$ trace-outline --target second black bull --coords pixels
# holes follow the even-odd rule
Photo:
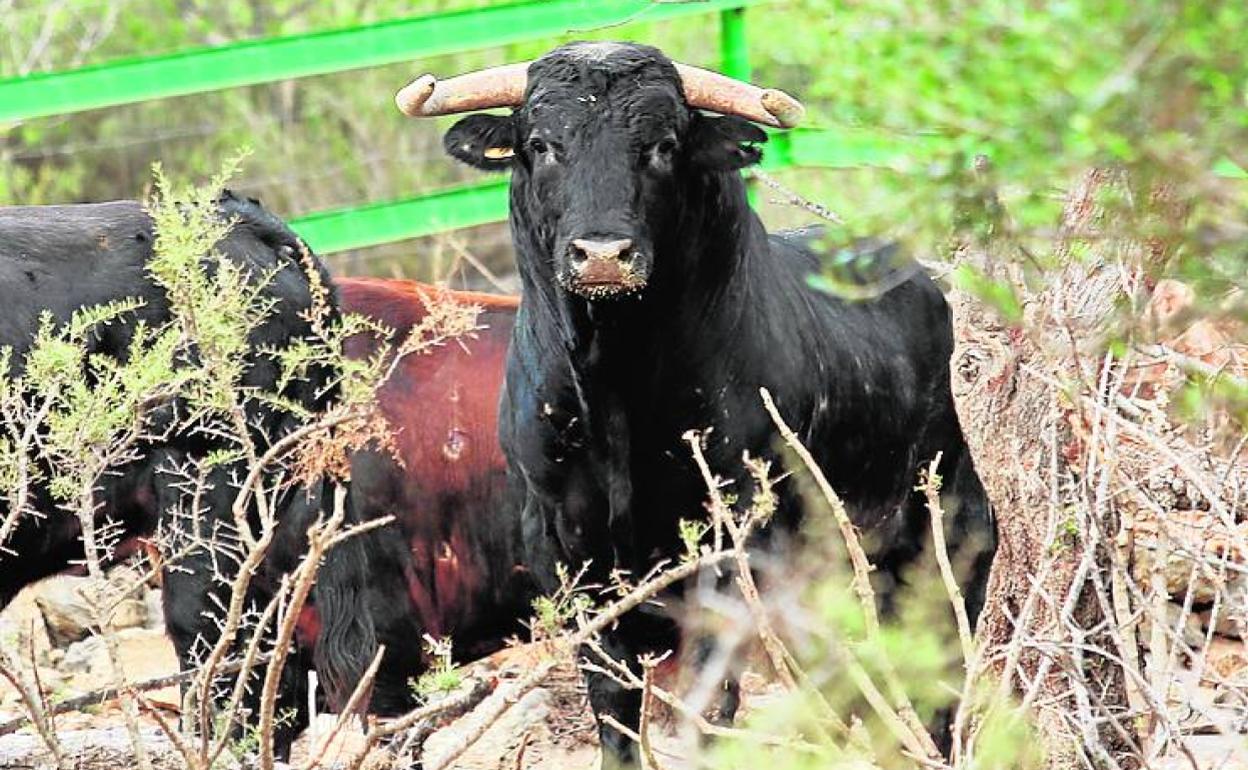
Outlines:
[[[140,307],[88,333],[88,354],[100,358],[127,361],[137,327],[160,328],[172,318],[166,293],[148,271],[156,236],[151,219],[138,202],[122,201],[109,204],[0,208],[0,344],[11,349],[11,373],[23,372],[25,357],[45,316],[62,325],[79,309],[129,299],[140,300]],[[197,493],[199,515],[176,525],[173,512],[188,510],[189,489],[182,472],[217,451],[238,449],[234,441],[204,428],[176,398],[150,413],[147,434],[122,466],[109,469],[96,484],[97,522],[115,527],[119,540],[107,556],[112,562],[135,552],[139,538],[161,528],[177,541],[217,542],[232,522],[232,508],[244,470],[237,461],[216,464]],[[328,285],[328,275],[284,223],[254,201],[225,192],[216,202],[221,216],[235,223],[216,249],[256,283],[273,308],[249,335],[241,388],[277,395],[313,414],[324,409],[335,399],[334,372],[313,365],[306,378],[280,385],[279,364],[269,352],[312,333],[307,315],[313,306],[312,284]],[[58,504],[47,481],[53,470],[39,462],[31,477],[27,510],[11,511],[14,500],[4,500],[6,536],[0,556],[0,608],[25,585],[82,563],[84,553],[78,517]],[[219,635],[217,615],[227,603],[232,558],[204,547],[193,549],[164,573],[166,625],[183,668],[190,668]],[[357,678],[372,650],[371,622],[352,590],[319,590],[314,598],[340,643],[320,645],[315,657],[324,680],[342,690]],[[276,591],[283,574],[295,566],[306,549],[305,531],[331,498],[323,481],[306,487],[287,489],[276,502],[279,528],[264,565],[253,581],[248,599],[260,606]],[[269,408],[256,399],[245,406],[248,437],[260,451],[300,424],[290,411]],[[280,707],[300,709],[303,669],[313,663],[304,649],[285,670]],[[353,568],[345,552],[327,558],[321,584],[327,588],[351,582],[336,573]],[[277,737],[279,745],[289,743],[294,725]],[[326,310],[331,319],[337,312],[331,301]]]

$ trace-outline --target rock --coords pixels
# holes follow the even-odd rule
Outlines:
[[[46,662],[52,644],[42,615],[35,601],[33,590],[28,589],[20,592],[0,615],[0,645],[4,645],[7,650],[19,649],[24,651],[27,658],[33,645],[37,661]]]
[[[101,637],[92,636],[72,643],[66,648],[64,657],[60,664],[61,670],[73,673],[87,673],[95,671],[106,671],[109,664],[105,642]]]
[[[149,615],[147,606],[141,598],[123,600],[117,606],[110,617],[109,626],[115,630],[121,630],[146,627]]]
[[[124,727],[112,727],[103,729],[65,730],[58,735],[66,761],[65,766],[87,770],[134,767],[136,763],[129,737]],[[0,767],[29,768],[55,767],[50,755],[38,736],[29,732],[0,736]],[[178,767],[178,757],[167,737],[156,728],[144,727],[141,733],[143,745],[157,770]]]
[[[1224,601],[1248,607],[1248,575],[1238,569],[1228,569],[1223,577],[1218,575],[1216,564],[1224,557],[1237,566],[1243,566],[1246,555],[1239,552],[1238,545],[1248,539],[1248,523],[1237,525],[1235,532],[1229,532],[1206,510],[1176,510],[1169,512],[1162,523],[1155,518],[1137,520],[1132,575],[1141,586],[1149,586],[1154,566],[1163,553],[1166,560],[1157,567],[1164,578],[1167,591],[1175,601],[1182,601],[1190,586],[1195,604],[1211,604],[1220,591]],[[1198,567],[1193,563],[1196,557],[1202,557],[1209,567]]]
[[[36,586],[35,601],[41,612],[52,643],[58,647],[65,647],[88,636],[91,624],[91,611],[79,591],[91,582],[88,578],[60,576],[42,582]]]
[[[1207,653],[1204,680],[1213,684],[1223,684],[1241,687],[1248,685],[1248,650],[1242,642],[1221,638],[1213,638]]]
[[[35,587],[35,601],[41,612],[52,643],[60,648],[85,638],[91,633],[94,619],[91,606],[84,597],[93,589],[93,579],[77,576],[59,576],[42,582]],[[135,597],[124,599],[116,604],[108,620],[109,627],[116,630],[143,626],[147,621],[149,613],[144,599],[136,593]],[[119,574],[115,572],[111,578],[113,584],[128,586],[136,581],[132,571],[126,570]]]
[[[1244,748],[1244,737],[1240,735],[1202,735],[1185,737],[1185,742],[1193,754],[1199,768],[1218,768],[1218,770],[1248,770],[1248,759],[1245,759]],[[1180,756],[1171,764],[1164,765],[1167,769],[1171,767],[1190,769],[1193,765],[1184,757]]]
[[[1238,602],[1232,602],[1230,607],[1224,604],[1219,608],[1218,616],[1214,619],[1212,608],[1206,609],[1198,613],[1203,628],[1207,629],[1212,625],[1216,634],[1224,637],[1243,640],[1248,632],[1248,608],[1242,600]]]
[[[164,631],[163,597],[163,593],[162,589],[156,588],[147,591],[144,595],[144,602],[146,609],[146,623],[145,627],[151,630]]]
[[[1198,651],[1204,647],[1205,634],[1200,617],[1197,613],[1191,612],[1186,615],[1182,630],[1182,637],[1185,644],[1193,650]],[[1183,611],[1182,605],[1168,601],[1165,605],[1165,625],[1171,630],[1177,627]],[[1139,638],[1146,647],[1151,637],[1151,629],[1152,613],[1143,613],[1139,629]],[[1167,632],[1167,639],[1171,638]]]

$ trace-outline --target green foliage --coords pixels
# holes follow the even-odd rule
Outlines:
[[[1243,168],[1248,137],[1248,62],[1220,41],[1237,39],[1248,26],[1248,11],[1242,3],[1219,0],[1191,3],[1174,0],[1069,0],[1059,3],[800,0],[750,16],[752,54],[762,80],[800,95],[810,109],[809,125],[880,132],[909,150],[887,168],[842,172],[786,171],[785,182],[841,215],[847,225],[828,227],[834,244],[862,234],[902,239],[914,255],[946,256],[953,243],[990,244],[1003,261],[1017,263],[1039,284],[1055,255],[1064,192],[1091,166],[1119,169],[1126,183],[1105,188],[1118,197],[1100,200],[1108,233],[1172,244],[1174,257],[1160,269],[1193,285],[1207,310],[1245,281],[1245,237],[1241,225],[1248,214],[1248,186],[1216,176],[1229,154]],[[1013,324],[1018,302],[978,275],[956,278],[981,294]],[[1192,209],[1182,221],[1157,215],[1148,203],[1159,182]],[[772,221],[797,224],[810,220],[808,213],[771,207],[765,209]],[[1087,250],[1077,239],[1064,245],[1077,255]],[[835,260],[829,259],[828,276],[836,277]]]
[[[694,561],[700,556],[700,544],[702,539],[711,529],[711,525],[707,522],[682,519],[678,521],[679,534],[683,548],[682,561]]]
[[[535,638],[549,638],[557,635],[573,620],[591,610],[593,606],[593,600],[587,592],[587,587],[580,584],[584,570],[573,576],[563,563],[556,564],[557,576],[560,582],[560,589],[550,596],[541,596],[534,599],[532,605],[534,613],[532,631]]]
[[[961,264],[952,273],[952,282],[955,287],[973,294],[995,310],[1004,322],[1011,325],[1020,325],[1023,320],[1023,308],[1012,285],[1004,281],[994,280],[984,275],[980,270],[969,264]]]
[[[865,695],[860,680],[846,673],[853,665],[882,692],[891,709],[899,700],[886,683],[892,675],[923,721],[931,720],[938,710],[952,707],[963,688],[964,670],[953,626],[952,612],[934,561],[920,563],[905,580],[910,590],[903,592],[895,615],[884,620],[878,639],[868,634],[861,602],[850,588],[843,565],[829,564],[820,545],[812,547],[786,571],[786,579],[796,574],[811,583],[796,606],[785,607],[787,616],[804,618],[799,625],[813,630],[785,640],[806,677],[804,686],[750,709],[735,735],[712,744],[705,766],[721,770],[736,770],[764,766],[795,770],[810,768],[913,768],[904,746]],[[959,768],[1038,768],[1044,766],[1032,725],[1013,702],[997,700],[994,677],[983,673],[968,693],[976,731],[974,755]]]
[[[220,415],[234,410],[245,371],[250,334],[268,317],[275,301],[263,293],[270,276],[250,276],[245,268],[221,255],[216,247],[233,223],[220,217],[215,201],[218,192],[237,171],[242,161],[241,155],[228,160],[223,171],[201,188],[174,189],[158,163],[155,168],[156,194],[147,207],[155,228],[154,254],[148,265],[148,273],[165,290],[172,314],[178,320],[187,339],[193,340],[193,354],[203,375],[184,382],[180,392],[192,409]]]
[[[432,697],[452,692],[461,686],[464,678],[461,670],[454,664],[452,645],[450,637],[440,638],[424,635],[424,649],[428,665],[428,669],[410,684],[413,693],[422,703]]]
[[[124,363],[105,355],[88,352],[92,338],[104,328],[139,310],[143,303],[132,298],[74,311],[66,322],[60,323],[46,311],[17,375],[10,372],[11,350],[4,350],[0,382],[0,397],[6,406],[5,418],[12,428],[0,445],[0,476],[7,501],[18,499],[22,486],[35,483],[48,474],[49,491],[61,502],[76,501],[112,461],[117,448],[138,436],[146,410],[178,386],[181,380],[174,367],[175,335],[151,330],[141,322],[134,326],[132,354]],[[34,435],[27,426],[32,419],[41,429],[37,446],[29,446]],[[12,437],[28,435],[26,447],[19,447]],[[32,453],[47,463],[28,462]]]

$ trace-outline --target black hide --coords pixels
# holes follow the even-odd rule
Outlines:
[[[870,545],[886,606],[903,570],[920,552],[928,524],[922,500],[913,490],[920,467],[943,451],[942,475],[956,504],[947,522],[951,547],[975,549],[963,586],[973,618],[980,612],[996,527],[960,430],[950,393],[951,325],[944,297],[928,276],[919,274],[874,299],[853,303],[810,288],[807,278],[820,270],[819,259],[799,238],[768,234],[749,206],[739,168],[757,160],[762,131],[735,117],[708,116],[687,108],[675,68],[657,49],[630,44],[590,43],[561,46],[529,66],[526,103],[508,116],[471,116],[452,128],[444,141],[450,154],[481,167],[499,167],[482,149],[512,143],[510,220],[524,294],[511,345],[499,433],[521,499],[527,562],[547,592],[556,588],[555,565],[592,562],[591,581],[618,567],[641,576],[660,559],[679,557],[678,520],[704,516],[705,487],[681,436],[688,430],[712,428],[706,453],[713,470],[735,481],[735,493],[749,494],[742,452],[779,462],[775,431],[760,403],[759,388],[768,387],[784,417],[814,453]],[[638,610],[605,635],[605,648],[632,665],[639,653],[674,648],[680,633],[671,618]],[[640,698],[603,677],[589,677],[593,708],[636,728]],[[580,269],[569,243],[629,243],[614,262]],[[794,485],[785,482],[773,531],[794,532],[803,516]],[[604,765],[635,764],[635,747],[613,729],[603,726]],[[731,719],[736,689],[729,686],[722,710]]]

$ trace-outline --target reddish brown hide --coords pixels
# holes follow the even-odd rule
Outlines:
[[[498,405],[505,359],[518,302],[516,298],[445,290],[410,281],[350,277],[337,281],[343,311],[364,314],[394,329],[398,341],[427,315],[427,301],[453,301],[481,307],[476,335],[405,357],[378,395],[382,410],[393,429],[401,465],[384,452],[358,452],[352,464],[352,500],[356,514],[367,519],[394,514],[397,524],[387,528],[369,545],[370,604],[381,642],[390,650],[382,677],[395,685],[395,692],[378,692],[373,706],[384,713],[400,695],[398,687],[421,668],[420,635],[452,636],[457,657],[471,658],[500,648],[505,637],[519,630],[518,620],[526,616],[531,589],[527,574],[519,565],[517,518],[506,513],[506,471],[497,436]],[[380,340],[361,334],[348,343],[347,353],[355,358],[373,353]]]

